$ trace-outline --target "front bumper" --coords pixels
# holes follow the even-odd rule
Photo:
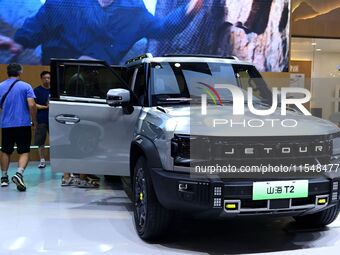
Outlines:
[[[196,215],[200,217],[219,218],[252,215],[266,215],[289,216],[295,216],[309,214],[324,210],[336,205],[339,200],[339,183],[340,179],[334,179],[323,177],[313,178],[309,178],[308,198],[302,198],[252,201],[252,195],[253,181],[245,179],[221,179],[217,178],[213,179],[192,179],[189,174],[172,172],[154,168],[151,171],[152,182],[158,199],[163,206],[168,209],[181,211]]]

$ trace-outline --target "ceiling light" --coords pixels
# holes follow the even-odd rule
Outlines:
[[[310,45],[315,46],[318,44],[314,42]]]
[[[323,50],[319,48],[317,49],[315,50],[317,51],[321,51]]]

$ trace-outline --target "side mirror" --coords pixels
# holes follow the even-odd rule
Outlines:
[[[125,106],[129,104],[130,102],[130,91],[125,89],[110,89],[107,94],[107,96],[106,101],[108,105],[113,107],[120,106]]]

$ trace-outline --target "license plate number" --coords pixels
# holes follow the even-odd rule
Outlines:
[[[308,180],[295,180],[291,181],[281,181],[259,182],[253,182],[253,200],[265,200],[276,199],[299,198],[303,198],[308,197]]]

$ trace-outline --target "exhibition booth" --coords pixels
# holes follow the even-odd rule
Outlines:
[[[5,219],[0,236],[0,254],[60,254],[64,255],[113,254],[263,254],[270,252],[297,254],[337,253],[339,248],[340,172],[340,35],[338,27],[340,16],[340,0],[118,0],[0,0],[0,77],[1,161],[0,216]],[[9,131],[27,125],[8,125],[8,120],[21,120],[15,110],[22,105],[26,106],[22,114],[29,118],[32,141],[29,152],[22,152],[23,145],[17,137],[24,135],[20,132],[10,139]],[[42,102],[35,89],[44,83],[43,73],[51,77],[47,87],[48,99]],[[36,144],[39,124],[46,124],[47,139],[44,146]],[[43,110],[48,123],[38,123]],[[39,148],[45,147],[46,155],[42,156]]]

